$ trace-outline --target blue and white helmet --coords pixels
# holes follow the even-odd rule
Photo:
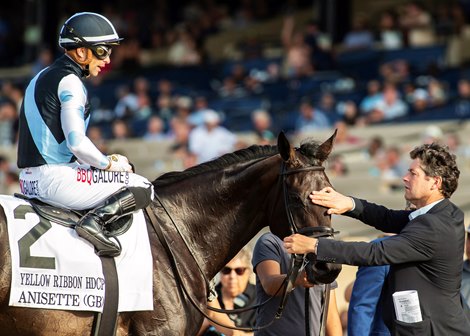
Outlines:
[[[104,16],[96,13],[88,12],[81,12],[75,14],[66,20],[60,31],[58,45],[68,50],[90,45],[118,45],[122,39],[118,35],[112,23]]]

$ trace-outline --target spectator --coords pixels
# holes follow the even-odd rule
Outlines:
[[[309,46],[311,53],[311,63],[314,69],[319,70],[329,70],[333,68],[333,59],[331,49],[331,39],[324,33],[320,29],[317,21],[313,20],[309,20],[306,25],[304,35],[304,39],[305,43]]]
[[[132,137],[132,132],[129,127],[127,123],[123,120],[119,119],[116,119],[112,124],[112,138],[116,140],[123,140],[128,139]]]
[[[348,167],[344,161],[344,160],[343,156],[339,155],[332,155],[328,160],[328,174],[335,177],[344,176],[348,174]]]
[[[399,16],[399,25],[405,32],[409,46],[414,47],[429,45],[435,43],[435,38],[433,28],[433,22],[431,14],[417,1],[410,1],[404,5]]]
[[[303,33],[299,31],[295,31],[295,20],[293,16],[286,16],[284,20],[281,32],[281,40],[284,50],[284,55],[283,76],[289,78],[301,78],[313,74],[314,70],[311,61],[311,50],[308,44],[305,42]]]
[[[198,50],[196,42],[194,38],[189,31],[185,28],[181,28],[177,30],[177,39],[170,46],[168,53],[168,59],[171,64],[178,66],[199,65],[202,61],[202,57]]]
[[[255,285],[251,284],[249,280],[252,274],[251,259],[251,252],[248,247],[244,247],[220,272],[220,282],[216,285],[215,289],[217,293],[217,298],[220,308],[230,310],[251,307],[256,304],[256,290]],[[255,319],[256,309],[236,314],[228,314],[229,318],[233,321],[236,327],[251,328],[255,326]],[[202,326],[207,328],[208,320]],[[212,325],[217,329],[218,325]]]
[[[361,336],[365,335],[378,336],[389,336],[390,332],[384,323],[381,315],[382,311],[379,301],[383,285],[388,274],[390,265],[384,265],[382,266],[363,266],[359,267],[356,276],[352,290],[348,310],[348,327],[347,325],[348,336]],[[385,238],[379,238],[372,241],[374,243],[378,243]]]
[[[337,110],[339,115],[339,121],[343,123],[348,126],[354,126],[359,123],[360,117],[358,109],[358,108],[355,102],[351,100],[347,100],[347,101],[339,103],[338,106]]]
[[[466,232],[465,255],[465,260],[463,266],[462,280],[461,287],[461,294],[464,301],[467,307],[467,309],[470,309],[470,228],[468,227],[467,226]]]
[[[368,26],[368,21],[366,17],[361,15],[354,19],[352,30],[349,31],[345,36],[343,42],[343,46],[346,51],[361,49],[367,49],[372,48],[374,41],[374,36],[372,32]]]
[[[175,114],[178,118],[183,119],[187,121],[191,113],[193,105],[193,101],[191,97],[187,96],[180,96],[176,98],[175,103]]]
[[[382,100],[381,83],[377,80],[370,80],[367,84],[367,94],[361,101],[359,105],[360,113],[362,115],[366,115],[370,113],[374,109],[378,102]]]
[[[87,134],[89,138],[92,142],[101,152],[105,154],[109,154],[109,152],[106,141],[103,135],[102,129],[99,127],[95,125],[91,125],[87,130]]]
[[[204,122],[204,113],[208,108],[209,110],[209,103],[207,97],[203,95],[200,95],[195,97],[194,102],[194,109],[191,113],[188,118],[188,122],[193,126],[201,126]]]
[[[459,117],[463,119],[470,117],[470,80],[466,79],[459,79],[457,86],[457,91],[458,95],[456,100],[454,104],[455,104],[455,114]]]
[[[132,120],[135,116],[139,108],[139,102],[137,97],[135,93],[133,93],[128,85],[122,85],[117,88],[116,93],[118,100],[114,110],[115,117],[120,119],[127,120]]]
[[[10,146],[16,143],[16,130],[15,130],[18,118],[18,113],[16,107],[14,103],[8,100],[0,102],[0,146]]]
[[[321,93],[320,100],[317,106],[318,110],[320,110],[325,113],[329,120],[329,123],[332,125],[337,122],[340,118],[341,113],[338,109],[338,104],[336,103],[336,99],[333,93],[328,91]]]
[[[252,122],[253,126],[257,139],[257,143],[261,145],[268,144],[273,144],[276,138],[272,129],[272,119],[270,115],[266,110],[262,109],[258,109],[253,111],[251,117]]]
[[[299,107],[299,115],[296,121],[295,131],[300,132],[309,132],[327,128],[332,127],[329,120],[325,113],[318,109],[315,109],[312,103],[307,99],[303,99]]]
[[[233,151],[236,147],[237,139],[235,135],[220,125],[221,120],[219,115],[214,110],[206,110],[204,117],[204,125],[195,128],[190,132],[188,141],[189,147],[189,151],[197,157],[197,163],[202,163],[216,158],[223,154]]]
[[[42,47],[39,51],[37,58],[34,62],[32,66],[31,73],[33,77],[43,69],[52,64],[54,58],[53,53],[51,49],[47,47]]]
[[[258,303],[264,302],[275,295],[277,296],[258,309],[256,320],[256,326],[264,326],[273,320],[280,303],[282,290],[279,290],[285,278],[290,266],[290,258],[283,246],[281,239],[269,232],[262,235],[257,241],[254,250],[252,263],[256,276],[256,294]],[[281,319],[275,319],[270,326],[255,333],[256,336],[271,335],[294,335],[298,336],[305,335],[305,292],[308,288],[310,294],[309,310],[310,314],[308,320],[310,325],[311,335],[319,335],[322,311],[321,304],[321,298],[324,291],[324,285],[314,285],[308,282],[304,272],[301,272],[295,283],[295,289],[290,293],[286,308],[283,312]],[[330,293],[330,302],[327,314],[326,329],[328,336],[342,336],[342,329],[336,302],[335,289],[338,285],[333,281]]]
[[[144,140],[149,141],[161,141],[169,138],[168,137],[165,133],[163,128],[165,128],[163,120],[160,117],[156,116],[152,116],[148,119],[147,124],[147,130],[143,137]]]
[[[449,200],[457,188],[460,172],[456,163],[456,157],[445,148],[437,144],[418,146],[410,152],[411,162],[408,173],[403,177],[405,188],[405,199],[415,206],[417,210],[394,210],[362,200],[345,196],[328,187],[310,194],[313,203],[328,208],[327,214],[347,214],[382,231],[397,234],[377,244],[362,242],[347,242],[328,239],[317,239],[297,234],[284,238],[284,246],[288,252],[298,254],[313,253],[317,255],[317,260],[361,266],[385,265],[390,263],[390,270],[380,300],[383,311],[382,316],[391,333],[397,335],[466,335],[470,329],[470,321],[466,318],[460,295],[465,237],[464,218],[463,212]],[[419,317],[410,321],[405,320],[394,311],[392,293],[416,289],[419,299]]]
[[[402,48],[404,44],[403,35],[398,26],[396,14],[392,11],[384,11],[380,16],[379,26],[378,31],[378,35],[377,39],[381,46],[383,48],[387,50],[398,49]]]
[[[382,122],[387,121],[397,120],[398,118],[406,116],[408,112],[408,107],[405,102],[401,99],[398,91],[395,85],[391,84],[388,84],[384,87],[382,99],[378,101],[374,108],[366,117],[366,122],[369,124],[373,124]]]

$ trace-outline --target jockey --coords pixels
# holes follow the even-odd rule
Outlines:
[[[91,76],[96,77],[109,62],[113,46],[119,45],[121,40],[111,22],[105,16],[87,11],[75,14],[66,20],[60,32],[58,43],[64,50],[64,55],[60,56],[52,65],[43,70],[32,79],[26,90],[20,113],[17,166],[22,169],[20,175],[21,192],[25,195],[61,207],[77,210],[92,209],[76,224],[76,232],[95,246],[97,255],[116,256],[121,252],[120,245],[108,237],[105,233],[106,226],[119,218],[149,205],[153,197],[153,186],[147,179],[132,172],[132,168],[125,156],[116,154],[105,156],[91,141],[86,134],[86,129],[90,120],[90,112],[86,89],[83,83],[83,79]]]

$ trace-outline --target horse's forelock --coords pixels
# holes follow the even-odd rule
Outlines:
[[[316,141],[309,139],[305,140],[307,141],[302,142],[302,143],[299,148],[299,152],[307,159],[309,164],[312,165],[321,165],[322,162],[325,161],[328,155],[325,156],[325,152],[324,154],[320,149],[320,143]]]

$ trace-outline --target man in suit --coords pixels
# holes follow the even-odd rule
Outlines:
[[[362,200],[340,194],[329,187],[313,192],[310,196],[313,203],[326,207],[328,214],[345,214],[385,232],[396,233],[396,235],[378,243],[336,241],[331,239],[317,239],[295,234],[284,239],[284,244],[289,253],[316,253],[318,261],[356,265],[381,265],[390,264],[390,270],[382,290],[381,303],[384,321],[393,335],[470,335],[470,322],[466,319],[459,292],[461,279],[465,236],[464,219],[463,212],[448,199],[457,188],[460,172],[456,164],[455,156],[442,146],[432,143],[417,147],[409,153],[412,160],[408,171],[403,178],[405,190],[405,199],[416,206],[416,210],[393,210]],[[407,290],[417,290],[419,298],[422,322],[409,323],[397,320],[392,297],[393,293]]]

